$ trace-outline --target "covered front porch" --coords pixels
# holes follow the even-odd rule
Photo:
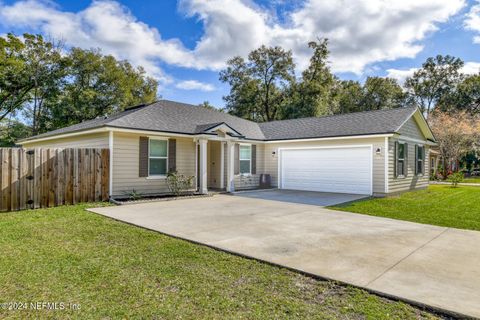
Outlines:
[[[257,189],[260,185],[260,176],[257,172],[257,145],[250,143],[239,142],[238,139],[232,138],[225,132],[218,132],[217,136],[200,137],[196,139],[196,188],[199,193],[205,194],[211,191],[221,191],[232,192],[236,190]]]

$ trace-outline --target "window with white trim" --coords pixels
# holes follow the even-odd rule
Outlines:
[[[168,154],[168,140],[152,139],[151,137],[149,140],[149,176],[163,176],[167,174]]]
[[[397,155],[397,176],[405,176],[406,174],[406,170],[407,170],[405,158],[406,154],[406,144],[404,143],[399,142],[398,144]]]
[[[240,145],[239,148],[239,157],[240,165],[239,163],[240,170],[240,174],[250,174],[251,172],[251,162],[252,162],[251,158],[252,154],[251,145]]]
[[[424,170],[425,152],[425,147],[423,146],[419,146],[418,144],[417,149],[417,157],[416,161],[417,169],[417,173],[418,175],[422,175],[424,174]]]

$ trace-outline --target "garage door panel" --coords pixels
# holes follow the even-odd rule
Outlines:
[[[312,191],[337,192],[363,194],[371,194],[372,173],[371,162],[371,147],[351,147],[349,148],[302,149],[294,150],[282,150],[281,155],[281,187],[285,189],[308,190]]]

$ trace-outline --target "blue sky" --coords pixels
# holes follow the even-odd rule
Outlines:
[[[99,47],[103,52],[145,67],[148,73],[160,80],[159,92],[164,98],[197,104],[207,100],[219,107],[223,106],[222,96],[228,93],[228,87],[218,81],[218,71],[222,69],[226,60],[235,55],[247,56],[248,52],[262,44],[277,45],[292,50],[299,74],[306,65],[310,54],[306,43],[318,37],[327,37],[330,41],[332,69],[340,78],[362,80],[371,75],[392,76],[401,81],[410,74],[428,57],[438,54],[450,54],[461,58],[466,62],[465,73],[477,73],[480,69],[480,0],[367,0],[349,1],[311,0],[297,1],[285,0],[263,1],[244,0],[116,1],[55,1],[33,0],[22,1],[0,0],[0,34],[11,32],[19,34],[25,32],[40,33],[64,41],[66,45],[86,48]]]

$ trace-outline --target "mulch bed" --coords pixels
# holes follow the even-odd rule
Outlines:
[[[119,198],[121,199],[111,199],[110,201],[115,204],[121,205],[144,203],[162,201],[167,201],[187,199],[206,197],[210,197],[214,195],[214,193],[204,194],[199,194],[195,193],[193,194],[188,194],[176,196],[177,195],[169,194],[159,195],[145,196],[139,199]]]

